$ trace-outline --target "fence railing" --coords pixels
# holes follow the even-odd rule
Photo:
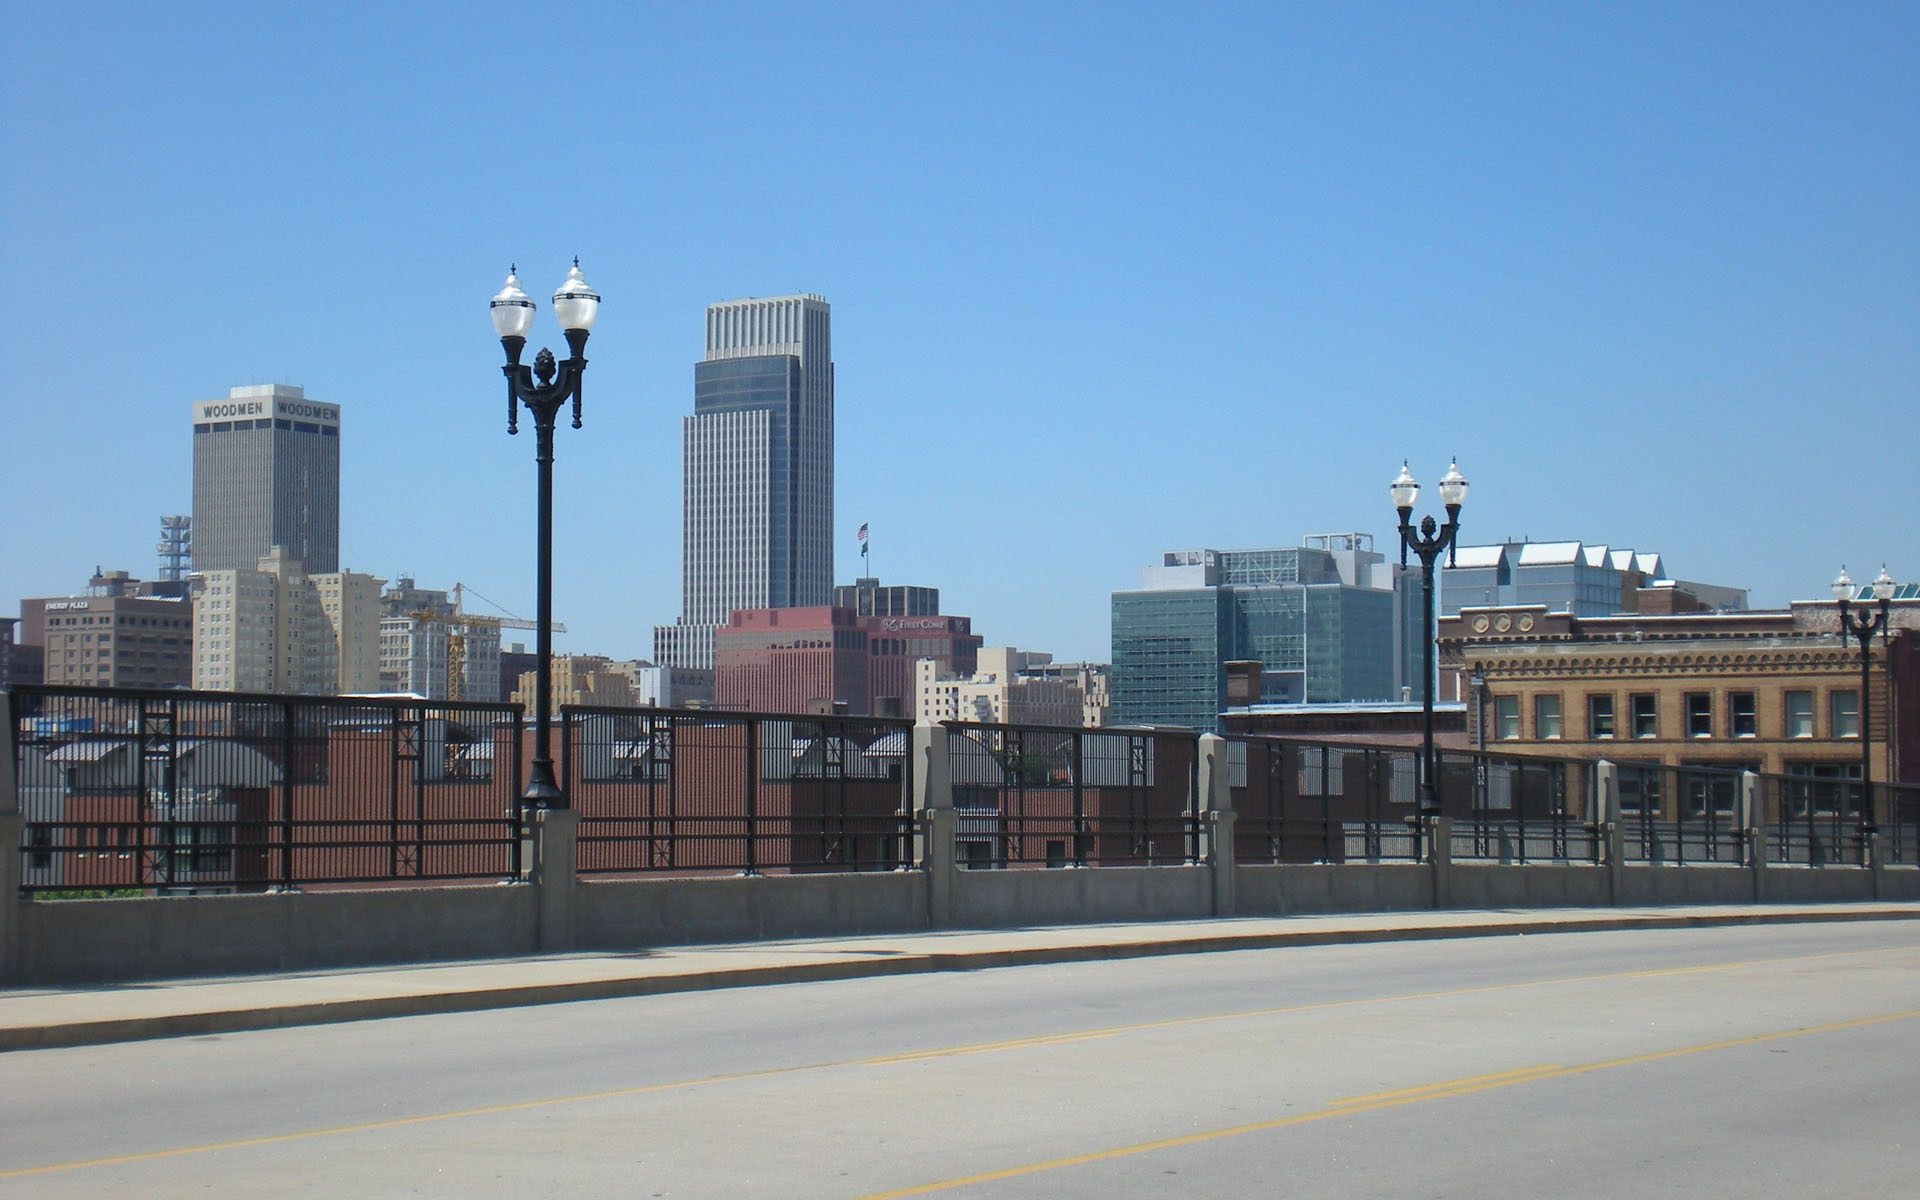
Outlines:
[[[956,857],[962,868],[1184,864],[1203,860],[1198,772],[1198,735],[1184,730],[1126,730],[946,721],[950,776],[956,820]]]
[[[1228,739],[1230,779],[1236,815],[1236,853],[1238,861],[1269,862],[1416,861],[1428,852],[1417,816],[1419,748],[1234,735]],[[1449,849],[1454,859],[1511,862],[1599,862],[1604,848],[1592,817],[1593,763],[1448,751],[1438,754],[1437,794],[1444,814],[1454,821]]]
[[[476,880],[518,876],[522,843],[516,809],[521,759],[521,711],[511,705],[21,685],[7,691],[23,826],[23,890],[38,894],[243,892],[321,884]]]
[[[569,706],[561,710],[562,784],[579,816],[578,865],[583,874],[886,870],[913,865],[911,721],[833,716],[783,716],[707,711]]]
[[[6,692],[23,816],[22,881],[30,894],[177,893],[519,877],[526,834],[519,807],[528,732],[518,706],[444,701],[25,686]],[[879,871],[916,866],[922,814],[914,810],[913,724],[900,719],[567,706],[558,725],[561,782],[579,816],[577,869],[592,875]],[[1207,840],[1198,736],[1186,730],[945,723],[957,863],[968,868],[1184,864],[1220,857]],[[1424,861],[1431,827],[1416,820],[1418,748],[1237,735],[1226,738],[1226,780],[1236,816],[1232,861],[1245,863]],[[1819,867],[1862,864],[1862,791],[1858,780],[1766,775],[1692,766],[1617,762],[1611,812],[1624,862],[1664,866],[1743,865],[1759,850],[1771,862]],[[1510,863],[1601,863],[1607,848],[1594,761],[1452,750],[1441,752],[1436,784],[1454,859]],[[1879,863],[1920,868],[1920,786],[1873,785]]]

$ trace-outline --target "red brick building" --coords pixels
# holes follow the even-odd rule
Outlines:
[[[853,610],[822,606],[801,608],[738,610],[715,633],[715,706],[720,709],[774,713],[801,713],[837,710],[860,716],[869,712],[869,637]]]
[[[940,615],[861,614],[844,607],[737,610],[715,636],[714,705],[719,709],[771,713],[806,713],[841,711],[851,715],[913,716],[916,660],[935,659],[944,674],[972,674],[983,639],[972,632],[970,618]]]

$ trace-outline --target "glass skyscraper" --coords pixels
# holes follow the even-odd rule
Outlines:
[[[655,628],[655,659],[671,667],[709,669],[714,666],[714,632],[735,610],[822,606],[832,603],[834,403],[829,304],[817,295],[727,301],[706,310],[706,355],[695,367],[694,413],[683,420],[683,522],[682,611],[677,623]]]
[[[277,545],[314,575],[339,570],[339,522],[340,410],[337,405],[310,401],[299,387],[278,384],[231,388],[228,399],[193,404],[193,499],[191,560],[193,571],[250,570]]]
[[[1344,555],[1311,546],[1241,551],[1183,551],[1166,553],[1160,566],[1145,569],[1141,588],[1112,594],[1112,672],[1110,721],[1117,725],[1171,725],[1215,732],[1225,701],[1225,662],[1260,660],[1264,698],[1273,703],[1392,699],[1404,670],[1403,633],[1396,628],[1416,593],[1384,558],[1349,537]]]

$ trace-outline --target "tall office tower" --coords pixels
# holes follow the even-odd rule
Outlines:
[[[677,623],[655,629],[655,659],[671,667],[710,670],[714,667],[714,633],[737,610],[825,606],[832,602],[834,431],[834,369],[831,357],[829,304],[818,295],[792,296],[716,303],[706,311],[706,357],[695,366],[695,412],[683,420],[683,603]]]
[[[339,569],[339,407],[307,400],[301,388],[278,384],[232,388],[228,399],[193,404],[194,451],[191,559],[193,571],[251,571],[276,545],[315,574]]]

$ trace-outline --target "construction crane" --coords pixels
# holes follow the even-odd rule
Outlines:
[[[448,624],[447,662],[446,673],[448,699],[465,700],[465,668],[467,653],[466,628],[477,625],[533,630],[538,630],[538,624],[510,614],[504,608],[458,580],[448,592],[454,606],[451,614],[440,613],[432,609],[422,609],[411,614],[414,619]],[[464,609],[464,598],[468,592],[507,615],[503,616],[467,613]],[[566,633],[566,624],[555,621],[550,628],[557,633]]]

